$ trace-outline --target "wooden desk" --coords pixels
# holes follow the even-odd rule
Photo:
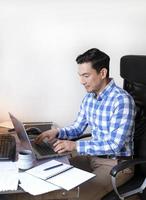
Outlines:
[[[0,192],[0,200],[59,200],[57,199],[66,200],[75,200],[79,199],[79,187],[78,187],[69,191],[63,190],[63,189],[50,192],[49,192],[45,194],[34,196],[29,194],[25,192],[20,188],[16,191]],[[7,133],[8,129],[0,127],[0,133]]]
[[[69,191],[63,190],[58,190],[50,192],[45,194],[34,196],[24,192],[24,191],[20,190],[22,189],[12,192],[0,192],[0,199],[3,200],[59,200],[57,199],[66,200],[75,200],[79,199],[79,187],[76,188]]]

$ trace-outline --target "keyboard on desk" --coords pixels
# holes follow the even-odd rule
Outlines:
[[[16,142],[14,136],[13,136],[9,134],[1,134],[0,132],[0,161],[9,160],[13,160],[13,161],[15,160],[16,152]]]
[[[32,143],[32,145],[33,149],[37,150],[41,155],[48,155],[51,154],[49,155],[56,154],[52,148],[50,144],[49,146],[49,142],[48,144],[44,142],[45,143],[38,144]]]

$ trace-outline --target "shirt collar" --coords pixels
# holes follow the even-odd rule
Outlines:
[[[93,95],[94,99],[95,98],[99,101],[100,101],[104,98],[108,96],[112,89],[115,85],[115,83],[113,79],[110,79],[110,81],[106,86],[99,94],[97,97],[95,93]]]

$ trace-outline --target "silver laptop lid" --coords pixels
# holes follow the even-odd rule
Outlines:
[[[18,150],[28,149],[32,151],[35,158],[35,155],[31,144],[25,129],[23,123],[18,120],[15,116],[10,113],[9,114],[9,115],[15,130],[20,141],[20,149]]]

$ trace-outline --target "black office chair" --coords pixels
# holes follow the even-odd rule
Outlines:
[[[146,56],[140,55],[128,55],[121,58],[120,69],[120,74],[124,81],[124,89],[128,91],[132,95],[134,99],[136,104],[137,112],[135,122],[134,145],[134,158],[130,160],[124,161],[113,168],[110,173],[114,190],[109,193],[102,198],[102,200],[123,200],[137,193],[140,199],[146,199],[146,143]],[[121,171],[132,166],[135,168],[134,175],[130,180],[118,188],[116,184],[117,174]]]

